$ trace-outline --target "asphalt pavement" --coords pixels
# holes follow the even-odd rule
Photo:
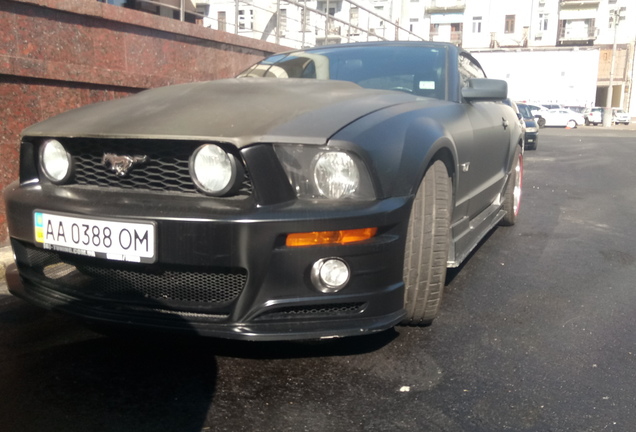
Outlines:
[[[517,225],[495,229],[460,268],[449,272],[439,318],[429,328],[399,327],[377,335],[319,342],[255,343],[128,334],[106,337],[67,317],[36,308],[0,291],[0,428],[13,432],[76,432],[282,431],[337,432],[366,431],[487,432],[630,432],[636,429],[636,337],[633,330],[636,305],[636,194],[633,167],[636,156],[636,130],[619,126],[611,128],[591,127],[541,129],[538,150],[526,152],[523,200]]]

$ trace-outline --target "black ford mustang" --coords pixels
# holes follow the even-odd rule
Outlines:
[[[398,324],[429,324],[438,313],[447,267],[456,267],[495,225],[513,225],[519,210],[523,161],[523,139],[515,113],[501,102],[507,95],[506,82],[488,79],[474,57],[451,44],[399,42],[328,46],[270,56],[234,79],[179,85],[150,90],[128,98],[87,106],[55,117],[24,130],[21,145],[20,179],[5,189],[7,216],[16,264],[6,272],[11,293],[43,307],[59,310],[99,324],[193,331],[209,336],[262,340],[340,337],[380,331]]]

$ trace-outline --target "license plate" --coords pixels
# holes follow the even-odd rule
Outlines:
[[[156,250],[155,237],[155,224],[134,222],[119,220],[113,220],[86,218],[47,212],[37,211],[34,214],[35,241],[47,249],[76,254],[114,260],[136,262],[154,262]]]

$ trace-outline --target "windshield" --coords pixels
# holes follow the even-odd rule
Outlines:
[[[446,95],[445,69],[446,57],[446,48],[419,46],[404,47],[400,46],[361,46],[355,47],[326,48],[300,51],[272,56],[258,63],[238,76],[243,77],[298,78],[351,81],[366,88],[402,91],[418,95],[444,99]]]
[[[522,104],[518,104],[518,108],[520,113],[521,113],[524,118],[533,118],[533,115],[531,111],[529,106]]]

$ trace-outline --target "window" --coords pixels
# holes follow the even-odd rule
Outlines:
[[[548,29],[548,14],[544,14],[540,13],[539,16],[539,22],[538,20],[539,27],[538,31],[547,31]]]
[[[220,11],[218,12],[217,13],[217,22],[218,30],[222,31],[226,31],[226,24],[227,20],[225,11]]]
[[[447,51],[439,48],[387,46],[371,50],[361,49],[354,47],[338,49],[326,49],[309,55],[299,52],[269,57],[241,74],[240,76],[265,76],[279,78],[306,78],[350,81],[367,88],[390,90],[402,90],[416,95],[444,99],[446,95],[445,67]]]
[[[515,29],[515,15],[506,15],[505,20],[505,33],[514,33]]]
[[[280,9],[279,12],[279,17],[280,21],[279,24],[279,28],[280,34],[284,34],[286,30],[287,24],[287,13],[286,9]]]
[[[614,28],[614,23],[616,15],[615,14],[615,10],[610,10],[609,21],[609,28],[612,29]],[[620,18],[617,20],[617,24],[620,25]]]
[[[469,86],[469,79],[474,78],[486,78],[486,76],[479,64],[475,62],[472,58],[465,54],[461,54],[459,60],[459,68],[461,84],[462,88]]]
[[[202,25],[208,27],[205,22],[205,18],[209,16],[209,12],[210,6],[206,4],[197,4],[196,7],[196,14],[195,21],[197,25]]]
[[[451,23],[451,40],[449,40],[453,43],[457,43],[461,42],[462,36],[462,32],[463,24],[461,23]]]
[[[411,18],[410,21],[409,30],[410,32],[414,32],[416,30],[413,30],[417,27],[417,23],[419,22],[419,19],[417,18]]]
[[[473,17],[472,30],[473,33],[481,33],[482,29],[482,17],[480,16],[475,16],[477,17]]]
[[[239,29],[244,30],[253,30],[253,13],[254,13],[253,9],[240,9],[239,12]]]
[[[302,31],[310,31],[309,28],[311,26],[310,19],[310,12],[305,8],[304,7],[301,11],[301,19]]]
[[[440,24],[431,24],[430,27],[430,31],[429,31],[431,36],[435,36],[439,34],[439,32]]]
[[[350,15],[350,21],[349,19],[350,24],[354,26],[358,26],[359,11],[359,7],[351,7],[349,15]]]

